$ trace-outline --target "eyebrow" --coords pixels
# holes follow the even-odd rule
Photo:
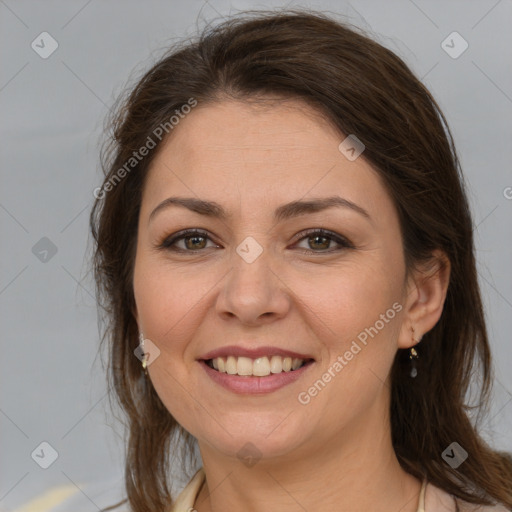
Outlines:
[[[334,207],[349,208],[361,215],[371,222],[371,218],[368,212],[362,207],[347,199],[337,196],[332,196],[324,198],[293,201],[280,206],[274,211],[274,219],[279,222],[290,218],[317,212]],[[185,197],[169,197],[156,206],[156,208],[150,213],[148,224],[152,220],[157,213],[171,206],[177,206],[186,208],[194,212],[208,217],[226,220],[232,216],[217,202]]]

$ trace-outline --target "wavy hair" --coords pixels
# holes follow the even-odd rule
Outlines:
[[[418,378],[408,379],[408,352],[398,349],[391,371],[391,426],[393,447],[403,469],[420,479],[426,476],[431,483],[461,499],[482,505],[498,501],[512,508],[512,458],[491,448],[479,434],[476,419],[470,420],[471,413],[486,411],[492,383],[491,357],[476,269],[472,219],[455,145],[445,117],[431,94],[398,56],[355,27],[313,10],[296,9],[277,11],[246,11],[215,26],[207,26],[198,37],[173,46],[118,102],[108,122],[109,136],[102,149],[103,185],[90,213],[90,228],[94,241],[93,268],[103,328],[101,343],[109,342],[108,382],[127,419],[125,482],[127,498],[133,512],[164,510],[172,503],[169,472],[177,453],[171,447],[183,446],[183,457],[193,463],[195,439],[181,427],[163,405],[149,379],[141,378],[141,365],[133,353],[139,342],[134,310],[133,276],[139,212],[144,181],[161,141],[119,181],[119,170],[162,124],[193,97],[202,105],[232,98],[243,101],[265,96],[301,99],[311,105],[344,134],[356,134],[366,147],[363,157],[378,171],[398,211],[407,271],[430,258],[434,250],[441,249],[450,260],[451,272],[443,312],[436,326],[423,336]],[[466,461],[455,470],[440,455],[455,440],[470,454]],[[478,388],[475,403],[467,403],[469,386]]]

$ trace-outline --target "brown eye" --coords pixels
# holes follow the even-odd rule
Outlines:
[[[317,253],[328,252],[328,253],[336,251],[341,249],[329,249],[329,247],[333,241],[343,248],[345,249],[350,248],[354,248],[353,244],[343,237],[332,232],[321,229],[314,230],[311,230],[305,233],[301,233],[304,235],[300,240],[307,240],[309,250],[305,250],[304,253]]]
[[[324,236],[320,236],[314,235],[316,236],[308,237],[308,241],[310,245],[310,247],[320,249],[328,249],[331,241],[332,240],[328,237]]]
[[[181,252],[195,252],[206,248],[207,241],[211,239],[206,232],[190,229],[176,234],[169,237],[159,244],[159,248]],[[183,239],[184,243],[182,247],[175,245]]]
[[[185,246],[189,249],[200,249],[204,248],[205,244],[206,237],[205,237],[201,235],[194,235],[192,236],[182,237],[185,241]]]
[[[308,248],[302,252],[306,254],[321,253],[329,253],[344,249],[354,248],[353,244],[344,237],[335,233],[321,229],[314,229],[303,233],[300,241],[307,240]],[[167,238],[159,244],[159,248],[179,252],[199,252],[204,249],[208,248],[207,243],[211,240],[206,232],[194,229],[190,229],[175,234]],[[333,242],[338,244],[339,248],[329,248]],[[180,248],[177,244],[183,240],[183,244]]]

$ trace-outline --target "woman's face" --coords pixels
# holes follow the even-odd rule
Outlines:
[[[199,106],[179,122],[153,162],[143,191],[134,275],[137,322],[145,337],[158,347],[160,355],[150,363],[148,374],[159,396],[174,418],[206,448],[220,456],[239,456],[252,449],[258,457],[303,456],[348,441],[363,432],[386,431],[389,388],[388,374],[398,347],[398,337],[404,317],[405,271],[398,215],[377,173],[355,152],[338,149],[344,138],[306,105],[293,101],[263,107],[235,101]],[[209,352],[227,347],[223,361],[228,371],[266,373],[271,366],[270,376],[238,376],[212,369],[204,361]],[[226,214],[224,218],[215,215],[217,207],[200,212],[175,204],[158,207],[170,197],[216,203]],[[295,373],[278,370],[288,362],[272,353],[273,348],[314,360]],[[303,208],[283,205],[341,197],[338,206]],[[207,234],[197,234],[163,245],[174,233],[195,228]],[[263,353],[251,353],[255,357],[236,359],[237,349],[255,350],[263,346]],[[332,236],[316,232],[320,229],[328,230]]]

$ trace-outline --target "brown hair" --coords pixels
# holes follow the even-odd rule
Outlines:
[[[98,296],[106,323],[102,340],[109,339],[109,380],[128,421],[125,481],[128,499],[133,511],[163,510],[172,503],[169,480],[171,438],[182,439],[185,455],[193,454],[195,439],[178,424],[163,405],[148,379],[141,378],[141,363],[132,353],[138,344],[138,331],[134,316],[133,273],[141,193],[147,171],[162,142],[130,170],[129,175],[112,185],[112,178],[161,125],[192,98],[202,105],[228,97],[244,101],[261,96],[280,96],[304,100],[315,107],[343,134],[354,134],[367,146],[363,156],[380,173],[398,210],[408,272],[418,263],[430,259],[435,248],[444,251],[451,263],[451,274],[442,316],[434,328],[423,336],[417,379],[408,378],[408,352],[399,349],[391,370],[391,422],[393,446],[401,466],[420,480],[426,476],[430,482],[457,497],[473,503],[490,504],[495,500],[512,508],[512,457],[489,448],[477,431],[478,422],[469,420],[468,411],[486,411],[492,381],[491,359],[475,263],[472,221],[456,150],[447,122],[432,96],[401,59],[356,28],[317,12],[303,9],[279,11],[247,11],[216,26],[208,26],[198,38],[174,47],[148,71],[118,106],[110,120],[111,136],[101,153],[105,180],[89,218],[95,245],[93,264]],[[470,454],[463,464],[455,470],[442,459],[441,453],[455,440]],[[478,399],[473,405],[466,403],[467,390],[477,379]]]

